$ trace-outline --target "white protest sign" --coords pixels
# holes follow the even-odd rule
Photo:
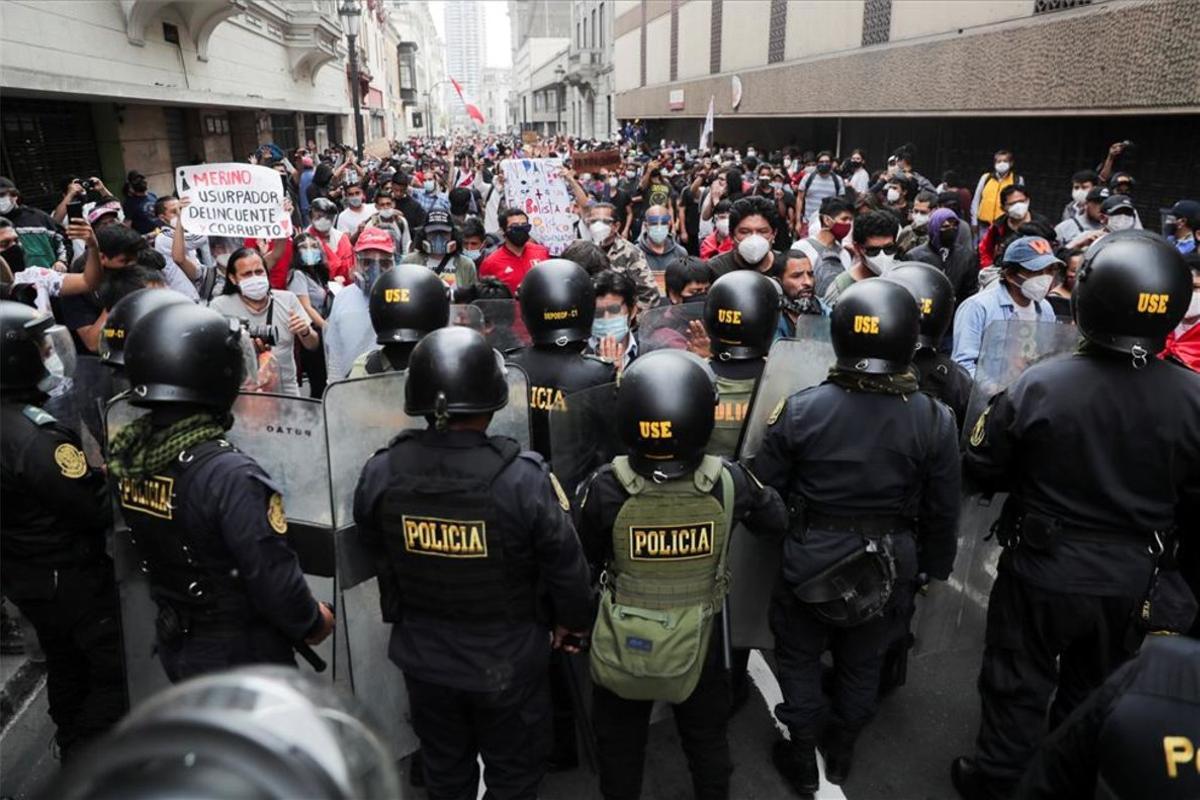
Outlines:
[[[180,167],[175,171],[178,196],[190,198],[191,204],[181,211],[185,231],[192,234],[243,238],[276,239],[291,237],[292,229],[290,214],[282,207],[285,198],[279,172],[267,167],[242,163],[217,163]]]
[[[502,164],[507,205],[522,210],[530,219],[532,238],[547,247],[551,255],[556,256],[569,244],[577,238],[575,228],[577,217],[570,209],[573,201],[565,180],[561,175],[562,163],[560,159],[533,158],[504,160]]]

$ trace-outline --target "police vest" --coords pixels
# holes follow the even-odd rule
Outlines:
[[[715,427],[707,448],[709,453],[729,458],[736,458],[736,450],[749,409],[757,379],[751,378],[734,380],[718,376],[717,381],[719,400],[715,410]]]
[[[1183,666],[1173,680],[1159,681],[1162,685],[1147,687],[1132,686],[1118,701],[1099,732],[1096,755],[1100,768],[1096,780],[1096,797],[1105,800],[1136,800],[1140,798],[1200,798],[1200,721],[1200,698],[1195,697],[1194,668]]]
[[[491,436],[484,447],[451,449],[428,447],[418,440],[416,432],[408,431],[395,438],[389,450],[390,481],[381,503],[381,525],[386,552],[394,568],[397,595],[402,610],[415,610],[441,619],[473,621],[531,621],[536,619],[535,566],[532,560],[515,558],[509,551],[515,531],[508,529],[498,513],[493,482],[520,454],[519,444],[505,437]]]
[[[117,497],[143,572],[147,574],[155,600],[212,619],[243,620],[251,608],[232,556],[221,558],[215,556],[211,544],[199,541],[196,531],[191,530],[179,516],[186,497],[208,490],[203,486],[193,486],[192,478],[200,465],[215,457],[237,451],[229,442],[221,439],[206,442],[184,451],[163,470],[151,476],[119,479],[116,487]]]
[[[660,483],[648,481],[634,470],[625,455],[612,460],[613,474],[629,496],[617,514],[612,531],[614,556],[608,570],[608,580],[612,581],[616,602],[648,609],[666,609],[709,603],[718,606],[728,589],[725,561],[733,514],[732,480],[718,456],[707,455],[693,474]],[[724,507],[709,493],[719,480],[724,484]]]

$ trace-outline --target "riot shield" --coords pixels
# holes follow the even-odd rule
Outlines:
[[[660,349],[687,349],[691,336],[689,328],[694,321],[703,324],[705,304],[701,302],[660,306],[644,311],[639,315],[637,325],[637,339],[640,354]]]
[[[482,311],[477,307],[470,305],[455,304],[450,306],[449,315],[449,325],[467,327],[482,333],[484,321]]]
[[[328,478],[322,452],[324,435],[320,401],[291,396],[244,393],[238,396],[232,410],[236,422],[225,438],[258,463],[281,489],[288,526],[288,537],[315,598],[333,605],[334,560]],[[150,596],[149,585],[117,508],[112,547],[120,598],[129,695],[131,706],[168,683],[154,654],[156,606]],[[111,401],[107,415],[108,439],[146,411],[133,406],[122,396]],[[313,650],[326,663],[333,662],[332,638]],[[332,682],[332,672],[327,670],[320,679]],[[301,670],[313,669],[307,661],[300,660]]]
[[[835,359],[830,340],[828,318],[802,315],[797,324],[797,338],[777,340],[770,351],[747,416],[737,458],[752,467],[754,457],[760,447],[773,411],[789,396],[823,381]],[[770,597],[780,566],[780,544],[777,539],[758,536],[739,523],[730,542],[729,564],[732,578],[729,599],[730,626],[732,645],[736,648],[773,649],[774,641],[768,622]]]
[[[379,588],[371,552],[360,539],[353,516],[353,497],[363,469],[369,458],[402,431],[427,428],[426,419],[410,417],[403,410],[407,372],[391,372],[331,383],[324,394],[325,429],[337,572],[338,622],[344,632],[335,664],[339,684],[346,679],[354,695],[378,710],[377,717],[397,758],[402,758],[420,747],[409,720],[407,692],[401,670],[389,660],[387,650],[392,626],[382,620]],[[508,367],[509,404],[494,415],[488,434],[510,436],[527,448],[529,439],[526,377],[520,369]]]
[[[959,524],[957,553],[952,573],[948,581],[931,585],[927,595],[920,599],[913,623],[914,643],[913,656],[942,655],[953,651],[977,653],[982,647],[986,623],[987,600],[995,577],[1001,550],[994,541],[984,541],[1007,499],[1006,495],[984,496],[977,493],[966,493],[963,498]],[[964,447],[968,444],[980,417],[992,397],[1012,384],[1023,371],[1035,363],[1052,358],[1064,357],[1075,349],[1080,338],[1075,325],[1010,320],[994,322],[985,330],[964,428]]]
[[[479,310],[482,316],[482,325],[480,329],[490,346],[504,353],[516,348],[528,346],[532,341],[522,318],[517,301],[509,299],[483,299],[474,301],[471,306]]]
[[[574,498],[576,490],[593,471],[624,451],[615,428],[615,410],[617,383],[607,383],[569,394],[564,398],[562,407],[551,408],[548,415],[551,452],[553,456],[552,470],[569,497]]]

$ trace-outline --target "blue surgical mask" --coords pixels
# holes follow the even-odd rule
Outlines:
[[[592,329],[592,335],[598,339],[602,339],[610,336],[622,341],[629,333],[629,324],[626,316],[614,316],[612,317],[594,319]]]
[[[320,264],[322,260],[322,254],[320,250],[313,248],[299,250],[301,262],[307,266],[314,266]]]
[[[464,256],[473,261],[478,261],[483,254],[483,250],[477,250],[465,249],[461,252]]]

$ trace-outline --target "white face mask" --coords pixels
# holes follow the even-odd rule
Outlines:
[[[612,231],[612,227],[610,223],[600,220],[592,222],[589,226],[589,232],[594,243],[599,245],[604,243],[609,237]]]
[[[588,183],[592,181],[592,175],[587,173],[580,175],[580,182],[584,183]]]
[[[930,216],[929,214],[921,213],[914,213],[912,216],[912,224],[914,228],[925,228],[928,224]]]
[[[1080,188],[1082,189],[1076,189],[1072,191],[1072,197],[1075,204],[1080,205],[1084,204],[1089,190]]]
[[[750,148],[747,152],[747,157],[756,157],[756,150]]]
[[[666,225],[656,225],[647,227],[648,237],[654,244],[661,244],[666,241],[669,233],[669,227]]]
[[[611,187],[617,187],[619,182],[617,177],[613,176],[608,179],[608,185]]]
[[[715,222],[715,228],[721,237],[728,237],[729,233],[729,222],[728,218],[718,218]]]
[[[248,299],[256,301],[264,299],[268,294],[270,290],[268,278],[265,276],[252,276],[242,280],[237,284],[240,293]]]
[[[1044,300],[1052,287],[1054,280],[1054,276],[1050,275],[1039,275],[1028,279],[1019,287],[1023,295],[1030,300],[1034,302],[1039,302]]]
[[[744,261],[749,264],[757,264],[763,260],[770,248],[770,243],[767,238],[759,234],[753,234],[741,240],[738,244],[738,251]]]
[[[900,192],[898,188],[891,187],[886,190],[886,198],[888,202],[893,203],[899,201],[900,197]]]
[[[1107,226],[1110,231],[1121,231],[1131,229],[1135,226],[1135,219],[1132,215],[1119,214],[1108,216]]]
[[[394,208],[383,208],[378,210],[379,217],[384,220],[388,220],[392,219],[395,215],[396,211]]]
[[[0,214],[6,214],[12,210],[15,204],[15,203],[12,197],[6,195],[0,198]]]
[[[995,166],[995,173],[1002,176],[1007,174],[1011,168],[1011,164],[1006,161],[997,161],[994,166]]]
[[[325,218],[313,218],[312,223],[313,228],[319,232],[326,233],[332,228],[332,220]]]
[[[1006,213],[1009,218],[1015,220],[1023,219],[1029,209],[1029,204],[1027,201],[1014,203],[1006,209]]]
[[[424,191],[427,193],[432,193],[435,188],[435,184],[433,180],[425,180],[423,184]]]
[[[1194,290],[1188,307],[1185,313],[1184,318],[1189,320],[1193,320],[1200,317],[1200,290]]]
[[[867,267],[876,275],[884,275],[894,267],[896,259],[894,254],[881,253],[873,257],[865,257],[864,261]]]

